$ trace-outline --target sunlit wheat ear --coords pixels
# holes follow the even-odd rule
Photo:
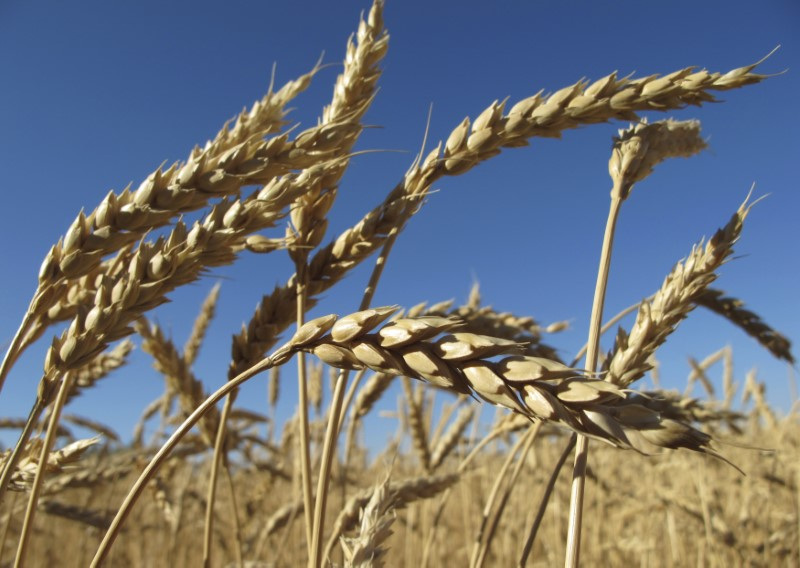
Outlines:
[[[394,495],[389,490],[389,477],[384,481],[376,486],[370,499],[360,513],[360,523],[358,535],[352,538],[341,537],[341,543],[345,558],[345,566],[360,567],[384,566],[384,562],[387,549],[382,546],[392,533],[391,527],[395,519],[393,508]]]
[[[243,186],[255,183],[266,183],[272,178],[289,172],[296,164],[281,163],[280,156],[289,156],[286,137],[263,138],[283,126],[286,105],[309,85],[318,68],[314,68],[311,72],[285,85],[275,93],[271,90],[264,98],[239,116],[232,127],[226,124],[215,139],[193,150],[187,162],[155,170],[134,192],[127,188],[119,193],[109,192],[103,201],[87,215],[83,211],[77,216],[64,236],[47,254],[41,266],[38,286],[26,318],[25,330],[33,333],[19,346],[23,348],[39,335],[53,317],[48,313],[66,298],[67,291],[73,288],[69,281],[89,276],[99,268],[104,257],[131,245],[153,229],[171,223],[180,213],[204,208],[212,198],[235,195]]]
[[[43,443],[41,439],[35,438],[24,448],[24,454],[17,464],[11,476],[9,488],[15,491],[25,491],[30,489],[39,466],[39,457]],[[69,471],[70,467],[80,460],[86,451],[100,441],[100,436],[79,440],[50,453],[44,469],[51,474]],[[5,466],[6,453],[0,463],[0,468]]]
[[[650,175],[657,164],[667,159],[675,157],[689,157],[703,150],[707,145],[700,135],[700,123],[696,121],[677,121],[669,119],[648,124],[646,120],[619,131],[619,136],[615,139],[608,170],[621,199],[627,199],[632,186]]]
[[[346,369],[369,368],[379,372],[398,374],[422,380],[440,388],[464,394],[474,394],[511,409],[531,419],[549,421],[563,425],[577,432],[606,442],[618,447],[648,452],[658,448],[686,448],[717,456],[710,446],[711,437],[680,421],[664,418],[661,413],[648,407],[648,402],[633,391],[624,390],[610,382],[590,377],[555,360],[512,354],[519,350],[519,345],[511,341],[465,333],[442,335],[460,324],[456,319],[427,316],[398,319],[375,329],[375,320],[364,316],[376,310],[345,316],[344,322],[361,322],[347,328],[346,341],[336,341],[327,333],[335,328],[336,316],[323,316],[304,325],[289,342],[293,349],[302,349],[312,353],[331,366]],[[430,464],[429,450],[420,454],[424,465]],[[422,433],[421,438],[427,450],[427,433]],[[407,394],[407,399],[414,401],[413,394]],[[496,362],[483,357],[499,358]]]
[[[748,200],[744,202],[724,227],[720,229],[705,243],[701,242],[695,246],[685,261],[678,263],[652,298],[641,305],[634,325],[629,334],[620,329],[616,345],[609,355],[603,369],[607,371],[606,380],[625,388],[643,376],[648,369],[647,359],[694,307],[694,301],[702,296],[707,288],[716,278],[716,270],[732,255],[733,247],[740,235],[743,223],[753,205]]]
[[[639,79],[619,78],[615,73],[590,84],[582,81],[544,98],[541,94],[521,100],[504,115],[504,105],[494,102],[476,118],[472,134],[464,123],[452,131],[445,147],[440,144],[408,172],[379,205],[369,212],[357,223],[344,231],[329,244],[321,247],[308,261],[308,309],[313,308],[318,296],[340,281],[355,267],[382,247],[390,235],[402,230],[409,219],[424,203],[423,199],[435,182],[444,176],[461,174],[498,154],[502,148],[526,145],[533,137],[558,137],[566,130],[588,124],[601,123],[612,119],[637,120],[636,112],[656,110],[665,111],[713,101],[712,91],[733,89],[760,82],[766,77],[752,72],[756,65],[750,65],[724,73],[687,68],[659,77],[655,75]],[[296,276],[263,297],[250,321],[233,340],[231,371],[234,375],[255,362],[276,344],[279,335],[295,322]]]
[[[428,475],[389,483],[388,490],[395,508],[400,509],[413,502],[433,497],[450,487],[459,480],[459,476],[454,474],[437,476]],[[331,552],[339,541],[339,537],[357,526],[361,509],[367,505],[374,494],[374,489],[368,489],[358,493],[347,500],[335,521],[323,554],[323,558],[330,558]]]
[[[361,20],[356,35],[348,41],[344,63],[344,71],[337,77],[331,103],[324,110],[318,128],[337,132],[336,149],[343,158],[350,153],[363,128],[360,122],[374,98],[377,82],[381,75],[380,63],[388,50],[388,35],[383,28],[383,1],[376,1],[373,5],[366,19]],[[290,256],[297,263],[304,263],[310,252],[322,242],[327,228],[327,215],[337,195],[339,178],[346,172],[342,167],[338,177],[330,176],[325,185],[315,187],[299,196],[291,211],[291,224],[286,231],[286,240]]]

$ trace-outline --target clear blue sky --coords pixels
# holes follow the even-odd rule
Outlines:
[[[651,178],[639,185],[621,214],[606,313],[611,314],[655,291],[670,268],[700,238],[724,223],[756,182],[756,194],[772,194],[753,210],[737,250],[739,257],[724,267],[717,286],[735,295],[794,340],[800,339],[800,308],[797,295],[800,132],[800,4],[792,1],[668,2],[388,1],[384,20],[392,37],[378,96],[365,121],[378,127],[365,132],[357,148],[403,150],[357,156],[342,184],[329,229],[332,238],[383,199],[405,171],[420,145],[429,105],[433,104],[431,138],[442,139],[467,115],[474,117],[495,99],[519,100],[542,89],[552,92],[583,77],[598,78],[614,70],[641,75],[670,72],[689,65],[724,71],[758,60],[780,43],[783,47],[761,67],[764,73],[788,72],[756,86],[721,94],[726,103],[679,111],[670,116],[700,119],[711,148],[699,157],[662,164]],[[5,2],[0,5],[0,104],[3,222],[0,226],[0,257],[5,268],[0,303],[0,345],[9,341],[33,292],[40,261],[82,207],[92,210],[108,190],[139,182],[161,163],[185,159],[192,146],[213,136],[225,120],[264,94],[275,61],[278,85],[309,70],[324,50],[324,61],[337,64],[368,0],[335,2]],[[444,180],[398,241],[374,302],[409,306],[424,300],[465,299],[473,279],[480,282],[485,303],[546,322],[569,319],[573,329],[551,339],[567,358],[584,342],[608,197],[607,163],[611,138],[621,123],[568,131],[562,140],[535,140],[529,148],[510,150],[461,177]],[[182,346],[201,300],[217,279],[223,281],[219,311],[195,371],[212,388],[224,381],[232,333],[248,319],[260,296],[291,273],[285,253],[250,257],[172,295],[174,301],[155,315]],[[729,343],[734,347],[737,381],[754,365],[768,384],[770,399],[789,409],[788,371],[746,336],[717,317],[697,311],[670,340],[660,354],[666,386],[684,386],[687,354],[700,358]],[[144,405],[164,388],[145,353],[135,351],[132,366],[86,394],[70,410],[109,423],[127,437]],[[0,416],[24,416],[32,403],[47,338],[23,356],[0,396]],[[321,71],[309,91],[297,99],[291,119],[304,126],[313,124],[329,97],[339,66]],[[367,276],[362,268],[329,293],[315,313],[353,311]],[[263,411],[264,379],[260,379],[239,400]],[[282,395],[286,412],[293,411],[294,380],[287,375]]]

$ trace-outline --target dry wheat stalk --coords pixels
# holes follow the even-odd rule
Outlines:
[[[606,380],[625,388],[643,376],[648,369],[647,359],[694,307],[694,302],[716,278],[715,272],[732,253],[732,246],[738,239],[745,219],[752,205],[746,200],[732,217],[726,226],[718,230],[708,242],[696,245],[686,260],[677,264],[665,280],[661,288],[652,298],[641,305],[634,325],[629,335],[620,329],[615,347],[609,354],[604,367],[607,371]]]
[[[634,184],[648,176],[657,163],[674,156],[688,156],[706,147],[699,134],[699,122],[675,123],[667,120],[651,125],[643,124],[632,126],[615,139],[609,164],[609,173],[612,180],[611,199],[603,239],[590,319],[585,366],[588,373],[594,374],[597,368],[600,352],[600,339],[606,291],[608,283],[612,250],[617,222],[622,204],[627,198]],[[578,564],[582,522],[582,515],[586,465],[588,460],[588,440],[580,434],[577,439],[571,491],[565,566],[576,568]]]

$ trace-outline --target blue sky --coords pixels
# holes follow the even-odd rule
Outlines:
[[[519,100],[540,90],[554,91],[584,77],[596,79],[612,71],[642,75],[670,72],[691,65],[723,72],[758,60],[779,44],[783,47],[760,67],[766,73],[788,72],[758,85],[719,95],[726,103],[678,111],[668,116],[700,119],[711,148],[698,157],[661,164],[651,178],[641,183],[623,209],[618,231],[606,311],[610,315],[652,293],[676,261],[728,219],[755,182],[757,195],[771,194],[753,210],[737,250],[738,258],[723,268],[717,286],[738,297],[793,340],[800,338],[800,309],[796,293],[800,264],[797,252],[799,126],[796,97],[800,88],[800,5],[795,2],[496,2],[454,1],[426,2],[389,0],[384,16],[391,39],[378,94],[357,149],[400,150],[357,156],[342,183],[328,232],[331,239],[379,202],[403,174],[421,144],[429,105],[433,104],[431,139],[443,139],[467,115],[474,117],[495,99]],[[39,262],[82,207],[91,210],[109,190],[138,183],[161,163],[185,159],[191,147],[213,136],[224,121],[264,94],[275,62],[278,85],[309,70],[324,51],[324,62],[339,64],[347,41],[368,1],[336,2],[4,2],[0,7],[0,115],[5,134],[0,140],[4,213],[0,231],[0,256],[5,267],[0,304],[0,345],[9,342],[34,289]],[[465,300],[473,280],[480,282],[485,303],[542,321],[570,320],[573,329],[550,339],[568,358],[585,340],[610,183],[607,174],[610,139],[623,124],[608,124],[567,132],[562,140],[534,140],[529,148],[509,150],[462,176],[443,180],[397,242],[374,303],[412,305],[422,301]],[[171,295],[174,301],[154,314],[182,345],[199,304],[215,281],[222,281],[220,307],[195,371],[212,388],[224,381],[232,334],[249,317],[259,298],[291,273],[285,253],[249,257]],[[739,331],[713,315],[697,311],[660,352],[664,384],[682,388],[687,372],[686,355],[701,358],[729,343],[734,349],[737,381],[753,366],[767,383],[770,400],[787,411],[790,405],[789,371]],[[139,349],[130,366],[75,402],[71,410],[106,422],[127,436],[145,404],[158,396],[164,386]],[[47,338],[23,355],[0,396],[1,416],[24,416],[32,403]],[[298,98],[289,119],[306,127],[317,121],[340,68],[336,65],[320,72],[309,90]],[[358,304],[369,267],[363,267],[326,295],[314,314],[351,312]],[[240,402],[263,411],[264,380],[255,380]],[[282,394],[285,413],[293,411],[294,379],[287,373]],[[393,408],[396,399],[389,394],[383,406]]]

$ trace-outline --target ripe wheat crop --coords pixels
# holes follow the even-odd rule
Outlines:
[[[632,323],[604,311],[617,223],[663,161],[694,156],[708,147],[699,122],[657,115],[714,102],[720,92],[746,88],[750,97],[768,77],[759,63],[717,72],[690,66],[664,74],[588,78],[517,100],[495,100],[443,133],[430,132],[404,174],[345,230],[329,230],[330,214],[352,161],[370,159],[355,149],[378,89],[389,44],[381,0],[375,0],[346,44],[343,66],[316,124],[305,129],[290,124],[290,107],[322,74],[323,63],[268,92],[180,162],[145,173],[140,184],[98,196],[97,205],[81,210],[44,257],[33,294],[0,365],[0,388],[28,348],[40,340],[47,345],[36,393],[19,414],[0,423],[18,434],[16,444],[2,455],[0,482],[0,556],[16,566],[58,562],[94,566],[322,566],[569,565],[797,565],[800,437],[795,413],[782,416],[767,402],[764,385],[752,371],[738,381],[730,347],[690,363],[687,393],[658,388],[659,348],[694,310],[712,311],[752,338],[774,357],[794,365],[791,342],[739,299],[714,287],[720,268],[731,260],[758,205],[756,195],[720,204],[719,227],[709,223],[708,238],[697,237],[648,298],[631,298]],[[559,138],[568,130],[619,121],[607,158],[611,189],[586,345],[572,361],[555,346],[567,322],[547,324],[485,305],[476,285],[463,305],[453,302],[376,306],[375,297],[394,246],[431,198],[439,181],[464,175],[538,138]],[[227,374],[214,392],[203,381],[198,358],[226,285],[208,284],[210,272],[247,256],[286,255],[293,269],[263,294],[249,320],[233,331]],[[145,353],[163,379],[163,393],[143,410],[133,440],[124,440],[107,424],[68,411],[69,404],[115,374],[123,381],[133,348]],[[190,284],[209,288],[186,342],[175,340],[153,312]],[[393,439],[383,448],[368,447],[360,434],[376,420],[376,404],[398,392]],[[349,278],[359,266],[370,268],[365,290],[351,310],[317,317],[331,289],[365,285]],[[268,385],[256,412],[236,401],[240,386],[261,379]],[[540,263],[543,275],[560,274],[568,269]],[[520,262],[537,264],[536,252],[520,251]],[[692,397],[695,382],[706,387],[706,399]],[[296,381],[298,398],[285,394],[286,381]],[[73,428],[94,431],[94,437],[75,439]],[[725,392],[718,398],[711,377],[719,375]],[[278,406],[297,410],[280,424]],[[648,374],[656,388],[643,386]]]

